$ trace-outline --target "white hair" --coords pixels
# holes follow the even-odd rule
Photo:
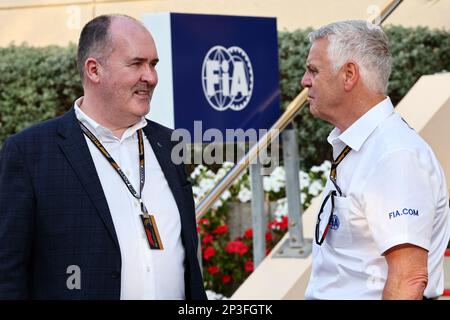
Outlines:
[[[328,56],[335,72],[351,59],[358,64],[363,83],[371,90],[378,93],[386,94],[391,68],[392,61],[387,37],[381,28],[364,20],[350,20],[348,21],[336,22],[324,26],[313,32],[308,35],[311,43],[319,39],[324,38],[328,39],[329,43],[328,48]]]

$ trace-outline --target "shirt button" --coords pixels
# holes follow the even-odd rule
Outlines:
[[[112,279],[118,279],[120,276],[120,272],[116,271],[113,271],[111,274]]]
[[[150,273],[150,267],[148,265],[146,269],[148,273],[149,271]]]

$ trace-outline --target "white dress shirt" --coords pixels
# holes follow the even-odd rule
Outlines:
[[[420,136],[395,112],[390,99],[387,98],[371,109],[342,133],[336,128],[329,134],[328,141],[333,146],[333,157],[336,158],[347,144],[352,150],[337,167],[337,183],[344,195],[335,199],[335,207],[333,223],[322,245],[317,245],[313,240],[312,273],[305,295],[307,299],[381,299],[388,272],[387,262],[382,254],[388,249],[400,244],[410,243],[428,250],[428,284],[423,295],[429,298],[440,296],[443,291],[443,257],[449,238],[449,211],[448,192],[443,172],[432,150]],[[335,188],[328,178],[325,195]]]
[[[110,164],[90,140],[85,136],[98,175],[106,198],[120,246],[122,266],[121,275],[121,299],[185,299],[184,264],[185,254],[181,239],[181,225],[179,211],[171,191],[147,137],[143,133],[145,153],[145,185],[143,191],[142,198],[150,214],[155,216],[156,222],[164,248],[163,250],[151,250],[148,245],[144,229],[140,217],[141,212],[139,202],[130,192],[124,182]],[[114,136],[110,130],[100,125],[84,113],[78,106],[81,98],[76,101],[74,105],[76,116],[97,138],[121,168],[135,189],[139,194],[139,159],[137,131],[148,124],[144,117],[137,123],[126,130],[120,140]]]

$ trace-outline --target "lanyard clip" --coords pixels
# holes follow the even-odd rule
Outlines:
[[[148,219],[150,217],[147,209],[144,203],[141,198],[139,200],[141,208],[141,211],[146,219]]]

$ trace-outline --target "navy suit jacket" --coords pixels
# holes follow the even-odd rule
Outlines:
[[[104,193],[85,139],[73,108],[63,116],[31,127],[7,139],[0,151],[0,299],[120,299],[120,287],[121,255],[117,237]],[[206,299],[197,254],[198,239],[196,230],[195,211],[191,185],[187,179],[184,165],[174,165],[171,160],[171,130],[149,120],[147,125],[143,130],[153,149],[178,206],[181,222],[181,238],[186,252],[185,265],[185,287],[186,299]],[[67,282],[73,271],[67,270],[70,265],[80,266],[81,289],[68,289]]]

